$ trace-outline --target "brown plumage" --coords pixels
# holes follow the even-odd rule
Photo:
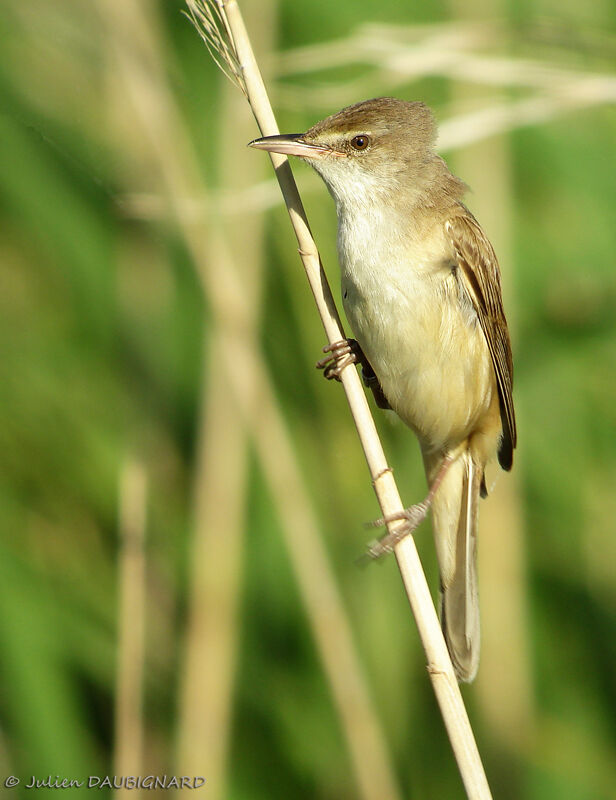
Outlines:
[[[450,173],[445,163],[434,151],[435,127],[431,111],[422,103],[380,97],[351,106],[314,125],[304,134],[269,137],[253,142],[254,147],[300,156],[319,172],[336,202],[343,299],[346,315],[370,369],[378,379],[377,394],[414,430],[418,438],[431,491],[426,502],[407,510],[408,531],[417,526],[431,503],[435,540],[441,579],[443,630],[459,680],[473,680],[479,661],[479,615],[476,568],[476,535],[479,495],[485,493],[484,466],[497,455],[503,469],[511,469],[516,430],[512,393],[513,368],[510,343],[502,300],[499,268],[493,248],[474,217],[461,202],[467,186]],[[385,545],[396,544],[388,536]]]

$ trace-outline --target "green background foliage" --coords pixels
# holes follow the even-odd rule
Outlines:
[[[164,202],[143,214],[134,196],[161,197],[160,185],[139,156],[141,130],[117,131],[133,117],[114,100],[109,75],[115,44],[97,3],[4,0],[0,14],[0,344],[0,718],[0,773],[22,777],[112,775],[117,634],[119,484],[127,460],[137,459],[147,474],[147,628],[144,691],[145,737],[144,774],[179,774],[175,753],[191,568],[200,399],[217,375],[208,369],[214,320],[191,254]],[[615,107],[604,101],[507,132],[509,253],[504,262],[507,307],[513,324],[520,440],[515,469],[515,500],[523,535],[524,663],[530,693],[528,738],[514,746],[495,732],[478,684],[463,689],[495,798],[608,800],[616,785],[616,379]],[[361,660],[405,798],[462,798],[462,788],[425,671],[424,660],[393,559],[364,571],[353,564],[369,536],[361,525],[379,514],[341,389],[325,383],[311,367],[324,341],[281,205],[267,212],[260,348],[268,366],[348,612]],[[344,738],[281,534],[272,494],[252,450],[246,491],[227,798],[350,798],[359,796]],[[161,47],[158,67],[180,112],[184,134],[198,155],[200,176],[214,199],[228,184],[221,117],[228,89],[177,1],[143,4],[157,18]],[[500,9],[500,37],[488,51],[504,57],[532,59],[616,78],[616,11],[608,4],[535,0]],[[275,58],[269,65],[281,130],[302,130],[337,107],[308,98],[307,91],[348,83],[348,103],[379,93],[426,101],[441,120],[460,99],[453,79],[432,76],[392,86],[359,63],[277,78]],[[402,4],[391,1],[283,3],[276,9],[276,48],[282,51],[348,36],[366,22],[400,26],[456,22],[456,9],[442,3]],[[425,488],[417,449],[410,431],[378,415],[377,422],[404,498],[413,503]],[[304,167],[295,170],[332,284],[336,286],[334,208],[325,190]],[[433,587],[437,583],[428,527],[416,536]],[[488,108],[496,89],[485,88],[466,102]],[[503,95],[513,102],[522,90],[507,86]],[[498,690],[499,674],[479,675]],[[463,152],[445,154],[455,167]],[[204,238],[212,222],[200,216]],[[242,213],[233,216],[241,236]]]

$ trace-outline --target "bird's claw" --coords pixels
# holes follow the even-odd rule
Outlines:
[[[323,370],[324,377],[329,380],[333,379],[340,381],[340,376],[343,370],[348,366],[359,362],[361,351],[357,342],[353,339],[344,339],[323,347],[323,352],[328,353],[326,357],[317,362],[316,368]]]
[[[402,524],[381,538],[372,541],[368,544],[366,555],[371,559],[375,560],[388,553],[392,552],[397,544],[403,539],[412,534],[426,517],[430,506],[429,502],[423,501],[399,512],[376,520],[367,524],[371,527],[380,527],[396,521],[402,520]]]

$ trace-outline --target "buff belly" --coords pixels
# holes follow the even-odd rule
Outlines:
[[[460,300],[455,275],[442,271],[411,276],[407,270],[403,284],[390,278],[387,285],[376,281],[361,284],[348,275],[343,277],[344,308],[354,334],[371,364],[392,408],[416,433],[424,451],[449,451],[480,428],[484,417],[493,416],[496,394],[495,378],[485,338],[472,308]]]

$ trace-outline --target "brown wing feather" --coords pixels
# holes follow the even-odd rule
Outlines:
[[[453,246],[461,282],[473,304],[488,345],[496,375],[500,401],[503,437],[499,450],[499,461],[503,469],[510,470],[517,437],[512,391],[513,367],[510,340],[502,301],[499,265],[492,246],[477,222],[467,209],[463,208],[460,213],[447,220],[445,227]]]

